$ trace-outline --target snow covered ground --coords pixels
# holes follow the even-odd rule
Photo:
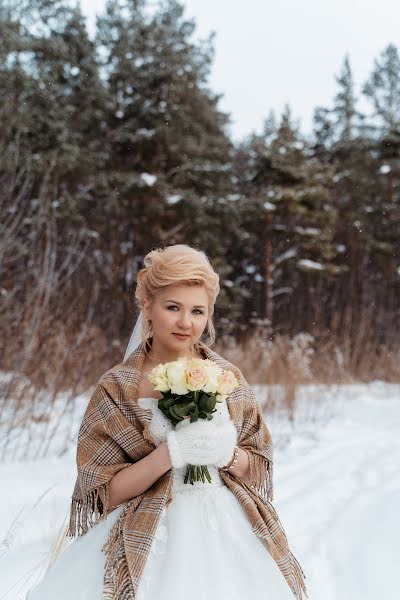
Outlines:
[[[310,600],[388,600],[399,596],[395,579],[400,555],[397,542],[400,531],[400,386],[377,381],[368,385],[351,385],[332,387],[304,387],[300,389],[295,417],[291,422],[283,412],[265,416],[273,438],[275,451],[274,505],[285,528],[291,549],[304,569]],[[55,459],[39,458],[14,461],[6,458],[0,466],[1,493],[0,498],[0,600],[23,600],[27,590],[35,584],[46,565],[49,550],[66,513],[75,478],[75,447],[73,438],[66,451]],[[75,434],[88,397],[81,397],[73,418]],[[65,436],[60,425],[53,440],[55,447],[62,448]],[[29,432],[29,437],[42,446],[40,424]],[[14,444],[26,445],[26,439],[15,430]],[[255,389],[261,402],[266,391],[260,385]]]

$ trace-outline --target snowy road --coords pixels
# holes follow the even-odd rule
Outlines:
[[[400,597],[395,579],[400,556],[397,542],[400,530],[400,387],[376,382],[369,385],[356,385],[305,391],[293,424],[278,416],[267,419],[275,445],[275,507],[285,528],[291,548],[305,571],[310,600],[387,600]],[[0,498],[0,600],[22,600],[26,590],[33,585],[60,520],[64,516],[74,481],[74,447],[63,459],[0,464],[2,491]]]
[[[289,540],[306,573],[310,600],[384,600],[400,597],[396,578],[400,554],[397,540],[400,533],[400,398],[399,387],[376,382],[370,386],[354,385],[333,391],[335,416],[321,427],[317,421],[313,429],[308,422],[309,435],[298,433],[278,459],[276,480],[278,488],[275,505],[288,531]]]

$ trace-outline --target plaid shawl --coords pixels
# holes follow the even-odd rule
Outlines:
[[[150,410],[141,408],[138,402],[138,388],[145,356],[144,347],[142,342],[125,361],[113,367],[101,377],[90,399],[79,430],[76,456],[78,473],[72,496],[69,527],[66,536],[73,537],[85,534],[89,528],[109,515],[108,486],[114,474],[146,456],[156,447],[149,430],[152,415]],[[254,392],[239,369],[202,343],[203,354],[224,369],[232,369],[241,384],[227,399],[228,410],[237,430],[239,447],[247,451],[249,458],[251,483],[248,485],[230,472],[219,470],[222,479],[241,504],[247,514],[255,534],[261,538],[286,579],[297,600],[308,597],[304,581],[305,575],[300,565],[290,550],[284,529],[273,506],[273,455],[272,440]],[[159,478],[148,490],[128,501],[109,533],[108,538],[102,549],[106,556],[102,600],[134,600],[139,582],[163,508],[172,501],[172,468]]]

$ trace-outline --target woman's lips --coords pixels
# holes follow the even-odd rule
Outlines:
[[[180,339],[182,340],[186,339],[191,336],[184,334],[172,333],[178,338],[176,339]]]

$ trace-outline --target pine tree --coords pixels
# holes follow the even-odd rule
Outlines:
[[[374,68],[367,82],[364,84],[363,91],[367,98],[371,101],[376,115],[379,119],[381,123],[383,133],[395,131],[400,129],[400,59],[398,50],[395,45],[389,44],[381,54],[380,59],[374,61]]]
[[[331,146],[335,143],[348,143],[355,139],[359,136],[363,123],[363,114],[357,110],[357,98],[355,94],[353,77],[350,62],[349,56],[346,55],[339,75],[334,77],[338,86],[338,90],[334,98],[333,108],[329,109],[324,107],[317,107],[314,112],[314,134],[317,144],[326,148]]]
[[[246,259],[249,281],[248,286],[256,301],[251,307],[252,313],[269,322],[274,331],[277,314],[289,323],[291,312],[291,300],[295,295],[299,302],[302,297],[305,303],[312,302],[312,293],[318,277],[334,277],[341,269],[335,263],[335,250],[332,244],[336,214],[329,202],[328,183],[328,174],[322,165],[312,158],[312,152],[304,138],[300,134],[298,125],[292,121],[290,110],[287,106],[278,126],[273,132],[271,119],[266,125],[264,135],[252,137],[246,149],[248,157],[247,180],[241,185],[244,198],[241,215],[244,228],[251,234],[246,251]],[[302,285],[308,281],[310,285]]]
[[[185,189],[189,182],[191,191],[196,186],[200,194],[215,189],[221,167],[225,166],[231,147],[225,129],[228,117],[217,109],[219,97],[206,88],[206,83],[213,56],[212,37],[200,46],[194,44],[190,39],[195,28],[194,20],[188,21],[183,18],[183,6],[172,0],[164,2],[150,17],[145,10],[143,2],[123,2],[112,0],[107,5],[105,14],[98,19],[98,44],[104,56],[103,68],[113,102],[112,111],[109,115],[109,125],[112,131],[114,154],[122,158],[120,166],[129,172],[143,169],[143,164],[151,174],[163,174],[167,183]]]
[[[395,197],[398,186],[399,166],[398,153],[399,144],[397,131],[390,129],[395,105],[393,92],[396,86],[390,73],[397,63],[396,52],[392,48],[385,51],[381,63],[376,61],[374,70],[363,90],[375,103],[375,115],[369,119],[357,111],[350,69],[344,66],[341,77],[337,78],[339,88],[333,109],[320,108],[319,115],[323,114],[328,124],[324,131],[320,126],[316,130],[316,152],[333,169],[331,201],[338,213],[335,238],[342,257],[342,264],[348,268],[338,279],[339,285],[332,289],[332,297],[335,304],[342,307],[342,319],[339,326],[349,332],[350,337],[356,337],[359,326],[358,318],[371,301],[371,291],[380,280],[382,289],[386,289],[388,299],[391,295],[389,283],[395,272],[397,251],[394,241],[395,236],[397,208]],[[387,300],[380,299],[381,307]],[[378,285],[374,293],[380,294]],[[382,88],[386,85],[386,97]]]
[[[360,117],[360,113],[356,109],[357,100],[355,95],[353,78],[348,54],[346,55],[341,73],[336,79],[339,89],[335,96],[333,112],[336,118],[336,129],[338,133],[338,140],[345,142],[349,142],[355,138],[357,134],[357,121]]]
[[[95,49],[87,34],[83,16],[79,8],[72,8],[59,0],[49,0],[45,3],[38,3],[33,0],[24,3],[24,10],[20,15],[20,22],[15,20],[18,15],[10,11],[8,23],[1,19],[2,27],[15,30],[8,47],[3,45],[3,64],[8,66],[2,72],[2,89],[10,89],[17,79],[19,85],[14,87],[13,104],[6,110],[9,117],[19,125],[27,151],[35,157],[35,171],[40,174],[51,166],[54,176],[64,178],[71,172],[77,180],[92,170],[101,167],[102,161],[103,136],[102,131],[104,123],[102,112],[106,100],[96,64]]]

